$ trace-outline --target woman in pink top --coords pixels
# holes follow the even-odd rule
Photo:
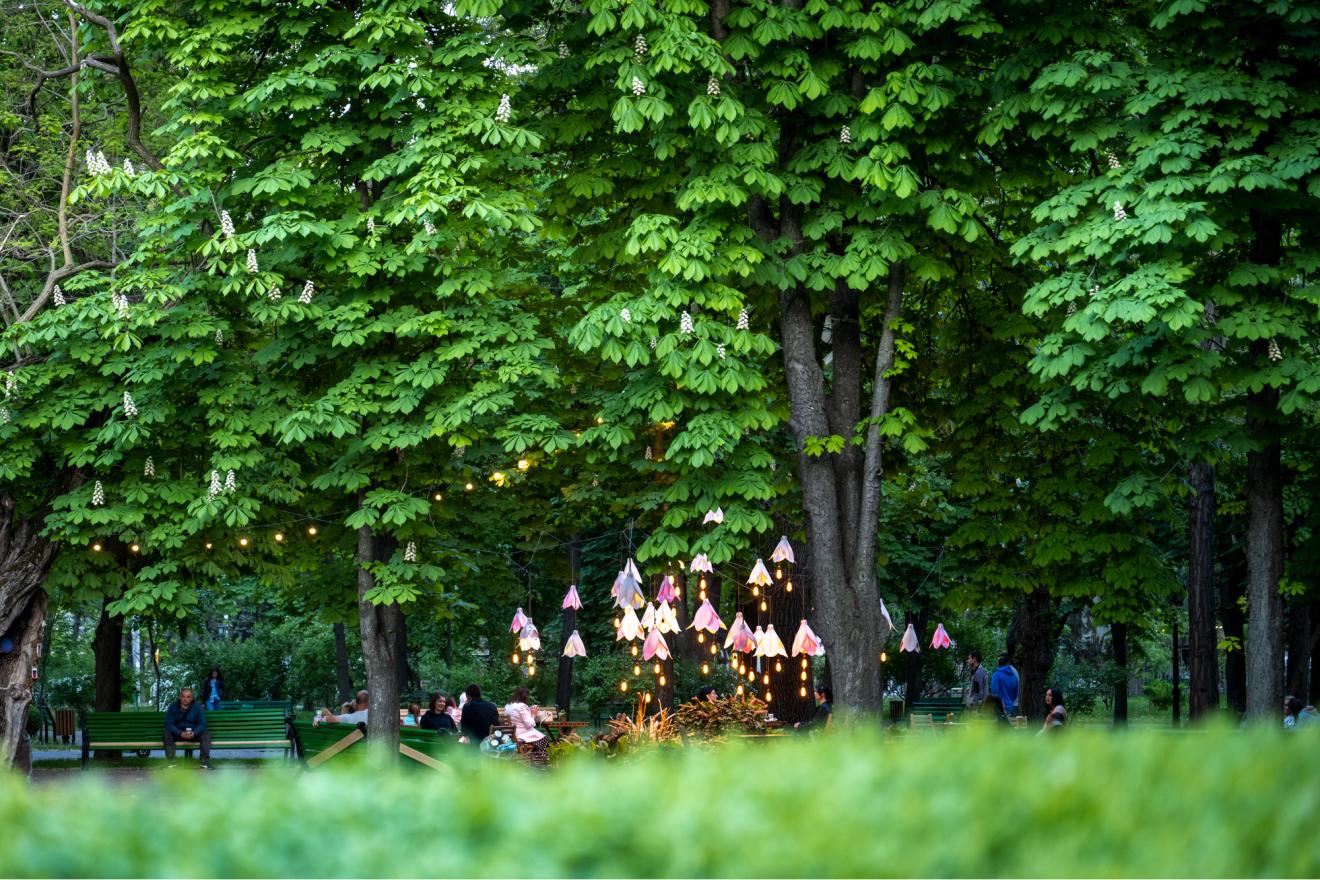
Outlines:
[[[533,766],[545,766],[548,762],[547,749],[549,742],[547,735],[536,728],[536,708],[529,705],[530,693],[527,687],[517,687],[514,692],[512,702],[506,705],[505,712],[508,722],[514,725],[519,754],[526,755]]]

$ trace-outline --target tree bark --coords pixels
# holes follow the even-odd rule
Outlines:
[[[1214,549],[1215,477],[1214,467],[1199,458],[1189,466],[1189,481],[1192,492],[1189,501],[1188,532],[1189,556],[1188,584],[1189,644],[1189,719],[1193,721],[1219,710],[1219,687],[1215,612],[1218,602],[1214,580],[1215,554]]]
[[[56,546],[40,535],[44,515],[19,518],[14,499],[6,492],[0,494],[0,636],[13,639],[14,650],[0,656],[0,768],[8,767],[14,762],[19,745],[25,738],[25,728],[32,695],[31,674],[45,620],[47,599],[43,586],[46,575],[56,556]]]
[[[354,690],[350,672],[347,648],[345,624],[341,623],[332,624],[335,644],[335,658],[338,701],[340,705],[352,701],[354,696]]]
[[[366,567],[368,563],[388,561],[396,541],[389,535],[376,536],[368,525],[358,529],[357,556],[358,601],[361,639],[370,701],[368,728],[369,746],[378,758],[390,760],[397,752],[399,741],[399,673],[400,663],[398,634],[403,624],[402,610],[397,603],[373,604],[367,597],[375,585],[374,577]]]
[[[1128,635],[1126,623],[1114,623],[1111,627],[1111,641],[1114,664],[1122,671],[1114,685],[1113,706],[1113,723],[1115,727],[1127,727],[1129,711],[1128,698],[1129,677],[1128,672]]]
[[[1227,651],[1224,662],[1225,696],[1227,707],[1239,717],[1246,711],[1246,676],[1245,653],[1242,649],[1245,645],[1245,616],[1237,601],[1244,596],[1244,583],[1238,578],[1225,578],[1221,586],[1221,599],[1220,616],[1225,639],[1236,640],[1239,649]]]
[[[566,718],[571,717],[573,673],[573,658],[563,656],[563,650],[569,638],[576,628],[576,610],[570,607],[562,609],[561,634],[556,687],[556,704]],[[575,534],[571,538],[569,544],[569,559],[571,583],[576,584],[580,576],[581,564],[581,547],[580,536]]]
[[[1277,721],[1283,696],[1283,603],[1278,589],[1283,570],[1283,493],[1280,445],[1273,422],[1279,398],[1277,389],[1266,388],[1248,393],[1247,414],[1248,432],[1260,446],[1247,455],[1247,491],[1248,635],[1246,650],[1247,715],[1254,720],[1273,723]]]
[[[1007,637],[1007,650],[1020,675],[1019,713],[1033,720],[1043,721],[1045,714],[1044,690],[1047,685],[1047,677],[1053,665],[1063,621],[1046,586],[1038,586],[1019,603]]]

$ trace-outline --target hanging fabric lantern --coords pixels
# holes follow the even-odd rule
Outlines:
[[[676,598],[673,581],[671,577],[667,575],[662,579],[656,598],[656,602],[667,603],[672,603]]]
[[[523,652],[536,651],[541,650],[541,643],[539,637],[539,632],[529,617],[526,624],[521,631],[519,637],[519,646]]]
[[[642,580],[642,576],[636,565],[635,561],[630,557],[627,561],[624,569],[632,578],[640,583]]]
[[[649,661],[654,657],[664,660],[669,658],[670,654],[666,641],[659,629],[655,628],[650,631],[643,645],[643,659]]]
[[[712,523],[721,524],[724,520],[724,513],[721,507],[717,506],[717,508],[708,512],[703,519],[703,524],[708,524]]]
[[[691,572],[696,572],[713,573],[713,567],[705,553],[699,553],[694,556],[689,567]]]
[[[745,653],[754,651],[756,646],[754,633],[744,620],[743,612],[737,612],[728,634],[724,647]]]
[[[577,590],[575,585],[570,585],[561,606],[562,609],[570,609],[581,610],[583,607]]]
[[[791,655],[795,657],[801,654],[805,654],[809,656],[815,656],[823,647],[821,641],[807,623],[806,619],[802,619],[798,630],[794,638]]]
[[[795,558],[793,550],[786,536],[782,536],[771,556],[773,562],[782,562],[795,563]]]
[[[775,631],[773,624],[769,624],[758,641],[756,656],[769,657],[775,656],[788,657],[787,651],[782,641]]]
[[[655,620],[655,627],[660,631],[664,633],[678,633],[680,629],[677,618],[676,612],[668,602],[662,602],[657,610]]]
[[[894,624],[882,598],[880,600],[880,610],[883,618],[891,630],[895,628]]]
[[[931,645],[932,649],[950,648],[953,643],[941,623],[939,623],[934,633]]]
[[[575,629],[567,640],[563,650],[563,656],[568,657],[587,657],[586,651],[578,631]]]
[[[907,628],[903,636],[900,648],[900,652],[920,652],[919,641],[912,624],[908,624]]]
[[[758,558],[754,567],[748,579],[747,583],[752,585],[769,586],[773,584],[773,580],[763,561]]]
[[[647,603],[640,589],[640,581],[625,569],[619,574],[612,592],[616,599],[616,606],[620,608],[640,608]]]
[[[646,629],[652,629],[656,624],[656,609],[653,603],[648,602],[646,606],[640,622],[642,627]]]
[[[529,621],[529,618],[524,614],[523,609],[518,607],[510,625],[510,631],[516,634],[520,633]]]
[[[708,599],[703,601],[695,614],[692,622],[688,628],[692,629],[703,630],[712,634],[716,633],[725,626]]]
[[[625,611],[616,634],[616,640],[625,640],[632,641],[643,637],[641,624],[633,608],[629,606]]]

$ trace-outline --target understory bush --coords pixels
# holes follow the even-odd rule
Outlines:
[[[424,768],[394,776],[351,764],[343,770],[232,772],[161,771],[138,783],[98,779],[96,774],[34,786],[15,776],[0,776],[0,876],[659,876],[1316,876],[1320,871],[1313,821],[1320,812],[1320,740],[1282,733],[1217,731],[1120,736],[1074,731],[1048,738],[988,731],[893,739],[848,734],[841,726],[836,733],[716,747],[659,749],[620,761],[570,760],[543,772],[454,750],[452,771],[439,775]],[[77,845],[71,845],[69,809],[78,804]],[[453,780],[470,780],[455,798]]]

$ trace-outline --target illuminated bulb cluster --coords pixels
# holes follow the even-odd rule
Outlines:
[[[503,94],[499,102],[495,115],[495,121],[502,124],[509,123],[511,116],[511,102],[508,94]]]

